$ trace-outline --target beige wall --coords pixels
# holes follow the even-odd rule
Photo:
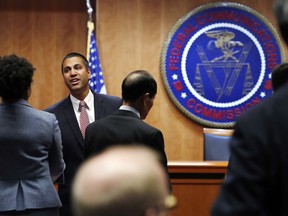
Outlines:
[[[150,113],[147,122],[162,130],[166,145],[166,150],[169,160],[202,160],[203,149],[202,126],[185,117],[174,105],[170,100],[164,88],[160,71],[160,59],[162,47],[168,33],[177,20],[196,7],[211,2],[220,2],[203,0],[194,1],[188,0],[98,0],[97,2],[91,1],[94,11],[97,41],[107,90],[109,94],[121,96],[120,88],[122,80],[130,71],[137,69],[145,69],[151,72],[158,82],[159,89],[154,106]],[[37,69],[35,78],[36,84],[33,88],[32,96],[30,102],[36,108],[42,109],[63,98],[68,93],[62,79],[60,67],[63,56],[69,52],[76,51],[86,54],[86,40],[87,32],[86,23],[88,18],[85,0],[0,0],[0,55],[15,53],[25,57],[31,61]],[[275,17],[272,12],[273,0],[239,0],[234,1],[248,6],[263,14],[277,29]]]

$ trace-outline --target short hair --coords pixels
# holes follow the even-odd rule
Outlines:
[[[146,93],[149,93],[150,98],[152,98],[156,95],[157,91],[157,84],[155,80],[152,76],[151,74],[144,70],[139,70],[131,72],[123,81],[122,84],[122,97],[124,101],[135,101],[140,97]]]
[[[76,57],[80,57],[83,61],[83,63],[86,68],[86,69],[90,69],[88,60],[87,60],[85,56],[81,54],[76,52],[73,52],[68,54],[63,58],[61,66],[61,71],[63,74],[63,65],[65,60],[69,58]]]
[[[35,69],[32,64],[25,59],[14,54],[10,55],[4,56],[0,58],[0,95],[4,101],[13,101],[21,99],[27,100],[29,97],[28,89],[29,90],[33,81],[33,77]]]
[[[274,91],[278,90],[281,87],[288,82],[288,65],[287,61],[276,66],[272,71],[272,87]]]

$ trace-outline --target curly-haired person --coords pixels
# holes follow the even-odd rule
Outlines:
[[[56,118],[53,114],[35,109],[29,105],[28,100],[31,93],[31,86],[33,82],[33,75],[36,68],[24,58],[20,57],[13,55],[4,56],[0,58],[0,95],[1,99],[0,108],[0,201],[0,215],[54,216],[58,216],[61,203],[53,183],[63,172],[65,165],[63,159],[61,137],[60,130]]]

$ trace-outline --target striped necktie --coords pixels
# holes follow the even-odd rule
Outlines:
[[[86,110],[87,105],[86,105],[85,101],[80,101],[79,105],[80,115],[80,128],[83,138],[85,138],[85,132],[87,125],[88,127],[89,121],[88,114]]]

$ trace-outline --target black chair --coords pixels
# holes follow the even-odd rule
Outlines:
[[[233,129],[227,129],[207,128],[203,128],[204,142],[204,161],[227,161],[229,160],[230,152],[229,143],[232,135],[234,131]]]

